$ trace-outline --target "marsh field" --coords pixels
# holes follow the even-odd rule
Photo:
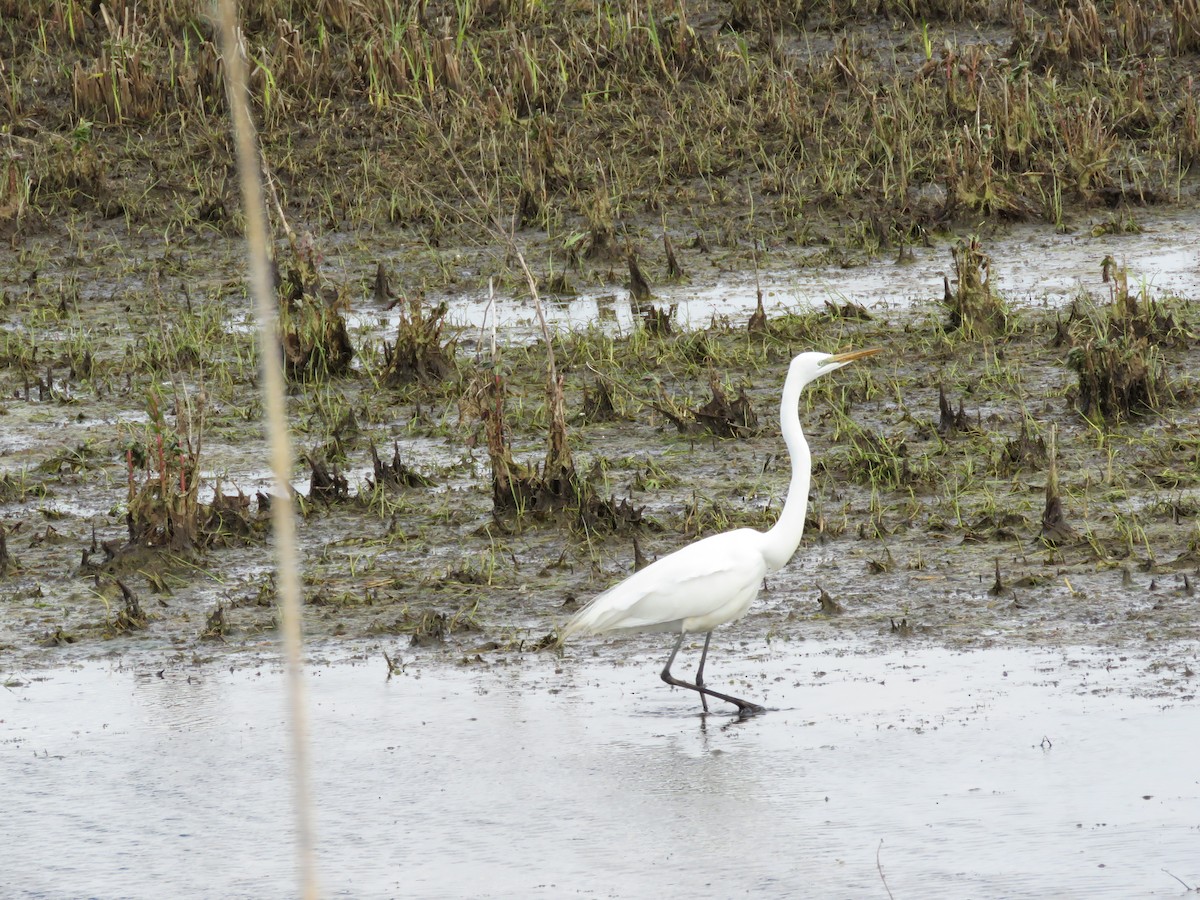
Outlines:
[[[248,0],[240,4],[271,224],[301,543],[305,633],[316,707],[321,871],[341,896],[636,896],[688,889],[695,896],[1106,896],[1178,895],[1195,885],[1195,712],[1200,564],[1200,87],[1200,5],[1193,1],[1036,3],[951,0],[656,2]],[[272,550],[259,357],[220,50],[201,3],[0,0],[0,742],[11,811],[0,827],[8,878],[26,896],[287,896],[288,861],[254,850],[288,832]],[[662,636],[554,642],[557,627],[591,597],[647,561],[708,533],[773,524],[789,480],[778,402],[787,362],[801,350],[885,349],[811,385],[800,406],[815,463],[804,542],[744,619],[714,636],[709,681],[768,704],[769,714],[741,722],[661,686]]]
[[[787,484],[787,458],[778,431],[778,391],[794,352],[884,346],[888,352],[812,386],[801,412],[817,460],[807,532],[797,560],[769,584],[744,633],[785,641],[816,635],[971,644],[1084,642],[1148,652],[1166,690],[1189,692],[1200,550],[1195,214],[1200,11],[1187,4],[857,3],[792,4],[248,3],[242,9],[273,224],[302,529],[307,634],[312,641],[359,637],[457,660],[537,650],[574,606],[647,559],[717,529],[770,526]],[[0,646],[23,665],[130,651],[193,659],[258,650],[275,628],[258,364],[220,66],[210,26],[189,3],[3,5],[2,369]],[[1074,274],[1051,289],[1038,282],[1058,254]],[[1165,283],[1156,261],[1176,256],[1183,277]],[[1157,249],[1131,257],[1128,242],[1158,234]],[[535,283],[548,326],[540,328],[529,282]]]

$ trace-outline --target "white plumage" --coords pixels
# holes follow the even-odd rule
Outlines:
[[[632,575],[598,596],[562,629],[563,640],[576,633],[587,634],[627,631],[661,631],[695,633],[710,631],[718,625],[740,618],[747,611],[768,571],[760,547],[762,532],[745,528],[710,536],[677,550]]]
[[[703,671],[712,629],[744,617],[767,575],[780,569],[792,558],[802,536],[811,472],[811,456],[799,422],[798,407],[801,389],[816,377],[879,351],[872,349],[835,355],[812,352],[803,353],[792,359],[784,386],[781,408],[781,430],[791,458],[791,484],[777,524],[765,533],[746,528],[714,535],[670,553],[600,594],[561,628],[560,643],[577,634],[598,634],[640,631],[677,633],[679,637],[660,677],[667,683],[699,692],[706,712],[708,695],[736,704],[741,715],[763,712],[763,707],[704,687]],[[670,668],[685,636],[698,633],[707,634],[694,684],[672,677]]]

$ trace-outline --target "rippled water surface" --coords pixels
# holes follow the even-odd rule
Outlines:
[[[1125,897],[1185,895],[1180,880],[1200,884],[1200,718],[1191,695],[1160,691],[1142,663],[1077,650],[1033,652],[1008,649],[960,653],[912,645],[880,655],[810,642],[750,658],[731,647],[710,661],[709,682],[768,702],[769,714],[741,722],[723,713],[702,717],[690,695],[663,687],[655,677],[661,661],[637,644],[624,666],[583,649],[562,660],[545,654],[484,666],[410,668],[388,681],[381,659],[310,668],[320,873],[324,892],[335,896],[482,897],[887,897]],[[272,667],[234,672],[213,666],[166,670],[94,664],[12,677],[0,695],[0,767],[5,813],[0,820],[0,880],[22,897],[295,897],[282,674]]]

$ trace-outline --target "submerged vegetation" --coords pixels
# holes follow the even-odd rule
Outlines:
[[[1186,3],[722,3],[364,2],[311,4],[252,0],[242,3],[271,204],[291,423],[305,461],[292,480],[302,509],[308,629],[319,638],[406,636],[417,646],[449,645],[467,654],[542,646],[564,612],[636,565],[706,532],[773,523],[788,475],[776,416],[785,366],[796,351],[884,345],[887,353],[808,392],[801,411],[816,459],[804,558],[773,578],[762,610],[782,639],[816,628],[979,642],[1015,623],[1033,639],[1071,633],[1197,635],[1188,600],[1200,557],[1196,304],[1152,293],[1111,258],[1096,262],[1100,301],[1082,297],[1058,311],[1002,295],[986,245],[993,228],[1020,219],[1062,228],[1102,207],[1110,231],[1136,230],[1141,205],[1191,199],[1200,137],[1192,74],[1200,74],[1200,7]],[[199,653],[219,642],[244,647],[275,627],[255,341],[247,317],[220,57],[195,3],[0,2],[0,235],[0,411],[6,434],[0,473],[0,650],[22,654],[119,638]],[[852,297],[815,311],[759,306],[750,318],[683,327],[655,285],[717,282],[731,269],[857,263],[883,249],[905,261],[916,244],[945,247],[943,304],[868,310]],[[528,342],[505,333],[498,303],[557,303],[582,285],[620,285],[628,275],[632,325],[618,325],[610,304],[597,322]],[[497,285],[479,329],[456,324],[455,300],[478,298]],[[791,601],[821,593],[807,616]]]

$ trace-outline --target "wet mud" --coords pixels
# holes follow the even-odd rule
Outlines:
[[[632,569],[636,544],[649,559],[704,534],[740,525],[769,528],[782,500],[788,465],[778,430],[778,393],[787,361],[798,350],[885,346],[887,352],[811,388],[800,410],[816,459],[807,533],[794,561],[770,581],[740,633],[791,640],[853,636],[866,642],[927,641],[949,646],[1101,644],[1161,651],[1165,678],[1183,675],[1177,649],[1196,639],[1198,431],[1196,314],[1183,281],[1161,289],[1153,273],[1123,268],[1127,296],[1159,315],[1147,361],[1160,385],[1151,407],[1102,416],[1082,402],[1072,354],[1089,341],[1114,342],[1114,285],[1101,278],[1104,257],[1172,261],[1182,220],[1166,218],[1142,230],[1166,239],[1129,245],[1124,235],[1035,247],[1025,235],[991,248],[987,276],[1008,313],[1001,331],[980,337],[957,327],[937,288],[955,248],[949,242],[920,261],[923,277],[890,262],[862,270],[864,284],[881,284],[895,271],[910,279],[885,298],[846,293],[839,269],[826,270],[832,290],[767,294],[764,325],[750,332],[753,295],[723,281],[678,286],[662,299],[678,310],[704,303],[706,320],[659,335],[604,315],[586,328],[555,322],[555,353],[563,373],[568,443],[594,494],[638,511],[636,524],[618,528],[494,506],[484,426],[462,399],[471,379],[492,369],[492,329],[507,382],[506,429],[515,459],[538,466],[547,442],[544,346],[502,318],[530,302],[500,295],[485,318],[449,294],[444,298],[455,371],[405,384],[389,380],[386,348],[400,333],[371,266],[343,285],[355,355],[346,372],[291,380],[290,419],[299,456],[293,484],[301,499],[307,635],[313,640],[404,635],[428,653],[467,659],[540,647],[572,608]],[[187,258],[127,244],[118,255],[96,234],[85,282],[75,261],[29,271],[18,257],[7,260],[2,507],[6,551],[0,637],[9,660],[45,664],[110,653],[166,652],[179,659],[253,655],[274,635],[273,585],[264,511],[271,494],[259,426],[255,337],[247,322],[234,241]],[[1036,251],[1051,271],[1078,271],[1070,296],[1005,295],[1002,285],[1029,274],[1023,259]],[[749,407],[754,427],[711,428],[702,415],[684,428],[667,413],[704,410],[715,388]],[[1047,532],[1048,442],[1054,437],[1060,534]],[[610,398],[604,416],[587,415],[587,394],[603,384]],[[340,259],[312,277],[328,284],[355,271]],[[170,257],[178,271],[145,284],[138,271],[160,269]],[[635,301],[619,293],[609,303],[629,316]],[[770,270],[761,281],[786,284],[786,270]],[[170,517],[194,517],[191,534]]]

